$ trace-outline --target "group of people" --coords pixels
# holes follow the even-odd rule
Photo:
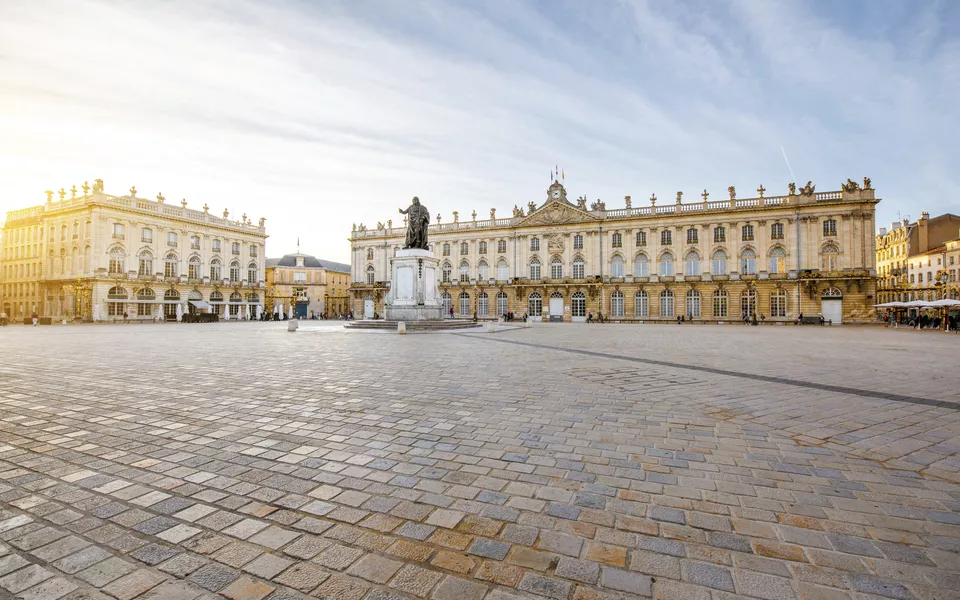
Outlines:
[[[885,328],[898,328],[900,324],[917,330],[928,329],[939,330],[943,328],[945,319],[946,331],[953,331],[960,334],[960,315],[954,314],[947,314],[944,318],[939,315],[930,316],[925,314],[921,314],[917,316],[911,316],[900,313],[893,314],[887,312],[882,318]]]

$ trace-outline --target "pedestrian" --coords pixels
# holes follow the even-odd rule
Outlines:
[[[454,310],[452,306],[451,305],[450,312],[450,318],[453,319],[454,317]]]
[[[678,315],[676,318],[676,321],[679,326],[681,323],[681,316]]]
[[[0,312],[0,326],[6,327],[5,326],[7,325],[8,321],[8,316],[6,312],[4,311],[5,312]]]
[[[39,321],[39,315],[35,312],[33,312],[31,316],[33,326],[37,326]]]
[[[128,320],[128,314],[125,310],[123,313],[123,317],[125,324]]]
[[[760,318],[761,322],[765,322],[766,316],[765,318],[765,314],[761,313],[761,314]]]
[[[798,315],[798,318],[796,323],[797,325],[801,325],[803,322],[803,314],[801,311]]]
[[[589,323],[593,323],[594,321],[593,317],[592,312],[588,313],[588,314],[586,322]]]

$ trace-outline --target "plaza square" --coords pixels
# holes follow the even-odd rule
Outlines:
[[[341,322],[305,322],[292,334],[283,323],[141,324],[0,328],[0,589],[23,598],[230,598],[430,599],[820,598],[956,598],[960,589],[960,388],[955,334],[871,327],[539,324],[408,335],[345,330]]]

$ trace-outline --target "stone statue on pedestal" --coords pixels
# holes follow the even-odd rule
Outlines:
[[[412,203],[408,209],[399,209],[399,213],[407,215],[408,221],[405,244],[404,249],[428,249],[428,227],[430,220],[430,216],[426,207],[420,204],[418,197],[413,197]]]

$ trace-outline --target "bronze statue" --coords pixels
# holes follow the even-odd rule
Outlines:
[[[855,182],[848,178],[846,183],[841,185],[843,191],[848,193],[852,193],[857,191],[860,189],[859,184]]]
[[[399,212],[408,216],[408,224],[404,249],[428,249],[428,228],[430,220],[430,216],[428,211],[425,206],[421,205],[418,197],[413,197],[412,203],[408,209],[399,209]]]
[[[872,189],[871,186],[871,179],[868,177],[864,177],[863,182],[863,189],[866,190]]]
[[[790,182],[788,185],[789,194],[792,195],[796,195],[797,191],[796,189],[796,185],[794,182]]]

